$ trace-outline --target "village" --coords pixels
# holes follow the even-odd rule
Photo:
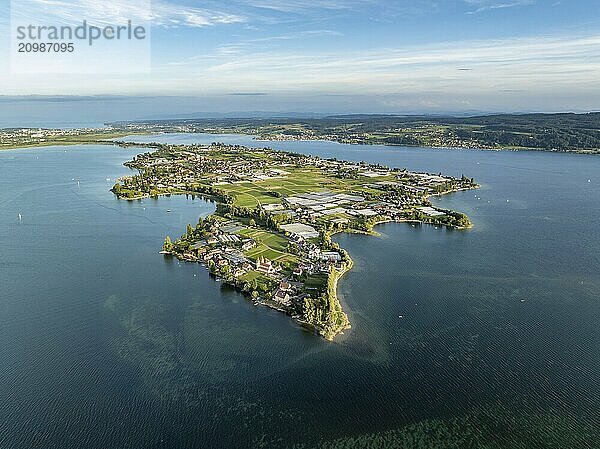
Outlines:
[[[428,200],[429,196],[477,187],[473,180],[421,173],[369,164],[332,160],[271,150],[217,144],[180,146],[157,144],[144,144],[155,151],[139,155],[126,165],[139,173],[118,181],[112,191],[121,198],[134,200],[149,196],[180,194],[202,195],[217,202],[217,212],[193,225],[189,224],[185,234],[173,241],[167,236],[162,253],[185,261],[203,263],[215,277],[245,293],[253,302],[285,312],[302,324],[331,340],[350,325],[336,295],[337,280],[352,267],[351,256],[330,238],[337,232],[373,233],[374,225],[388,221],[422,223],[458,228],[470,228],[470,220],[463,214],[434,207]]]

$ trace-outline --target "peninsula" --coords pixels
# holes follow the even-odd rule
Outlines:
[[[416,173],[401,169],[321,158],[263,148],[257,149],[219,144],[191,145],[141,144],[118,142],[119,146],[141,146],[153,149],[124,164],[138,173],[118,180],[112,190],[119,198],[130,200],[176,194],[200,195],[215,201],[217,206],[215,213],[193,225],[189,224],[185,233],[173,240],[167,235],[161,253],[186,261],[204,264],[213,275],[244,293],[256,304],[268,306],[292,316],[297,322],[330,340],[351,326],[336,294],[338,279],[352,267],[352,261],[347,252],[330,238],[337,232],[373,233],[375,224],[390,221],[420,223],[463,229],[472,227],[468,217],[461,213],[434,207],[427,197],[477,187],[475,181],[464,176],[459,179],[437,174]]]

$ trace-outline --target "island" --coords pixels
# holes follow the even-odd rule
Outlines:
[[[189,225],[183,234],[175,240],[166,235],[161,254],[192,263],[201,263],[219,280],[239,290],[257,305],[264,305],[287,314],[303,326],[330,341],[351,327],[337,294],[338,281],[354,264],[347,251],[331,240],[334,233],[345,232],[373,234],[375,224],[393,221],[465,229],[472,227],[469,217],[461,213],[436,207],[429,200],[430,196],[477,188],[475,181],[465,176],[455,178],[437,174],[420,173],[378,165],[327,159],[264,148],[251,148],[214,143],[210,145],[173,145],[154,143],[145,144],[117,142],[121,147],[140,146],[151,149],[126,163],[137,174],[119,179],[112,190],[118,198],[129,200],[179,194],[197,195],[216,202],[216,212]]]

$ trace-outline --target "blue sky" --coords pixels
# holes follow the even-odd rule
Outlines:
[[[31,4],[32,16],[49,15],[66,20],[101,14],[110,22],[141,18],[152,21],[152,73],[80,76],[74,74],[14,76],[6,66],[0,69],[1,95],[108,95],[189,97],[203,100],[196,110],[241,110],[361,112],[562,111],[600,110],[600,16],[597,0],[413,0],[224,0],[218,1],[154,0],[152,12],[134,0],[105,1],[87,0],[18,0],[20,4]],[[9,26],[9,5],[3,5],[1,27]],[[0,53],[0,59],[8,59],[8,41]]]

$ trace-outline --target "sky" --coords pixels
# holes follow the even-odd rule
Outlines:
[[[600,109],[600,16],[598,0],[222,0],[218,1],[154,0],[150,9],[147,0],[16,0],[32,21],[55,20],[75,23],[86,17],[102,17],[109,23],[143,20],[151,23],[151,70],[147,73],[80,74],[72,73],[15,75],[8,64],[0,64],[0,95],[9,97],[38,95],[51,96],[160,98],[167,115],[207,111],[283,111],[336,113],[429,113],[590,111]],[[0,7],[0,61],[10,61],[10,4],[3,0]]]

